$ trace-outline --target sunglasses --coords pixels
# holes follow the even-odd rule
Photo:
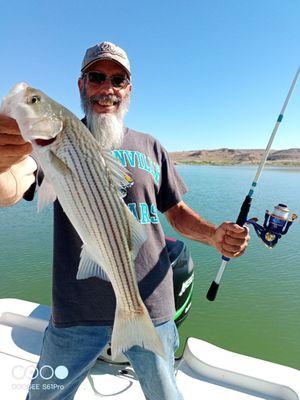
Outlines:
[[[118,75],[108,76],[105,74],[101,72],[95,71],[90,71],[83,75],[87,75],[89,82],[92,83],[100,85],[104,83],[106,80],[110,81],[113,87],[119,89],[126,88],[130,82],[129,80],[126,76],[122,75]]]

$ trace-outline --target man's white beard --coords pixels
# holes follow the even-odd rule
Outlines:
[[[130,101],[130,95],[128,94],[121,102],[118,109],[116,113],[112,114],[108,113],[101,114],[94,112],[91,105],[86,103],[84,98],[82,101],[82,105],[86,114],[87,126],[93,135],[97,140],[102,148],[107,150],[119,148],[123,142],[124,132],[124,118],[128,110],[129,105]]]

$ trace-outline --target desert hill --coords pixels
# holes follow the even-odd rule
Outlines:
[[[264,150],[262,149],[238,149],[220,148],[222,149],[210,150],[198,150],[175,152],[170,152],[170,155],[175,164],[188,164],[211,165],[255,165],[260,163]],[[267,162],[268,165],[281,166],[300,166],[300,148],[292,148],[285,150],[271,150]]]

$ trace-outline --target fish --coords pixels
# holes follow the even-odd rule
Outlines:
[[[134,345],[138,345],[159,355],[166,358],[163,346],[139,292],[134,266],[134,261],[141,247],[147,239],[144,228],[135,218],[122,199],[122,190],[132,183],[129,173],[109,151],[103,149],[85,125],[69,110],[49,97],[41,91],[31,87],[25,81],[15,85],[2,101],[1,112],[15,119],[18,124],[24,140],[32,143],[33,155],[43,170],[44,178],[38,192],[38,210],[42,209],[57,198],[70,221],[83,242],[76,279],[95,277],[111,281],[116,299],[116,307],[111,342],[112,358],[115,359]]]

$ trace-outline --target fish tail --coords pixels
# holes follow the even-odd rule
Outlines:
[[[154,327],[144,303],[141,303],[139,312],[129,313],[117,305],[112,336],[112,359],[114,360],[124,352],[133,346],[138,345],[159,355],[166,360],[166,355],[160,338]]]

